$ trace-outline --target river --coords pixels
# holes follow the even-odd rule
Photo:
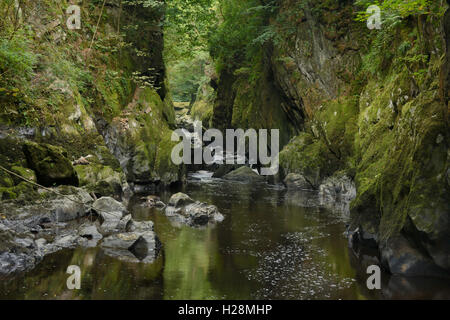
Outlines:
[[[191,174],[188,184],[181,190],[196,200],[216,205],[225,216],[223,223],[201,229],[175,225],[159,210],[144,207],[138,197],[130,201],[130,210],[136,220],[152,220],[163,247],[155,263],[146,265],[123,262],[105,255],[100,248],[65,250],[48,256],[33,271],[0,282],[0,299],[367,299],[450,298],[450,284],[446,281],[430,279],[406,279],[382,274],[383,290],[367,290],[365,266],[377,262],[374,255],[360,252],[355,253],[349,247],[344,234],[348,213],[344,206],[324,207],[318,202],[316,194],[304,192],[288,192],[281,187],[265,184],[245,184],[210,178],[207,172]],[[77,265],[81,267],[82,281],[80,290],[68,290],[66,286],[68,265]],[[159,195],[166,203],[172,193],[165,192]]]

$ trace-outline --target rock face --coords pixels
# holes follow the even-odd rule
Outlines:
[[[78,177],[71,163],[67,157],[67,154],[60,148],[54,146],[29,142],[24,143],[24,153],[27,159],[28,164],[36,173],[38,182],[45,186],[51,186],[55,184],[62,185],[60,184],[78,186],[79,182]]]
[[[252,170],[251,168],[245,166],[237,169],[227,174],[222,179],[229,180],[243,182],[251,183],[258,182],[265,182],[266,178],[262,176],[261,176]]]
[[[217,206],[210,205],[192,200],[188,195],[181,193],[177,193],[171,197],[168,207],[165,210],[165,214],[169,217],[173,219],[175,223],[185,224],[196,227],[197,226],[203,226],[212,223],[222,222],[224,219],[223,215],[219,212]]]
[[[315,1],[296,9],[289,1],[281,1],[277,15],[284,21],[293,20],[289,27],[295,30],[291,35],[282,35],[277,44],[269,45],[259,52],[262,65],[250,65],[246,62],[234,61],[237,70],[250,69],[242,74],[226,69],[221,73],[213,118],[213,126],[281,128],[288,139],[280,155],[280,164],[289,187],[304,189],[309,187],[318,190],[324,200],[336,198],[353,199],[351,206],[351,228],[376,241],[385,257],[401,257],[401,245],[389,245],[389,240],[404,236],[410,247],[430,257],[433,264],[450,272],[450,212],[448,104],[449,98],[449,36],[450,16],[448,8],[440,22],[421,21],[418,25],[404,19],[401,25],[392,26],[392,37],[381,41],[379,33],[368,35],[366,25],[354,20],[354,3],[343,1]],[[420,67],[407,59],[418,56],[414,48],[420,47],[427,60]],[[260,80],[248,85],[248,72],[259,75]],[[386,267],[392,267],[397,272],[410,269],[397,267],[386,258]],[[405,35],[415,33],[425,35],[427,39],[410,39]],[[336,181],[336,174],[346,175],[350,180]],[[267,110],[263,99],[270,101],[272,110]],[[424,268],[413,269],[415,273],[426,272]],[[292,124],[298,132],[287,130]],[[423,77],[417,78],[417,73],[423,73]],[[434,9],[441,4],[434,2]],[[412,253],[407,259],[414,260]],[[351,180],[357,190],[356,196]]]

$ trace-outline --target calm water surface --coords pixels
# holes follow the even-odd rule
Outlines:
[[[374,292],[366,288],[366,275],[363,267],[374,261],[372,256],[360,253],[358,258],[347,245],[347,241],[343,235],[347,216],[341,208],[329,209],[318,206],[315,195],[306,193],[289,193],[276,186],[261,185],[257,186],[207,179],[205,174],[200,174],[201,181],[192,181],[182,190],[195,199],[216,205],[225,216],[225,221],[217,225],[201,229],[175,225],[159,211],[143,207],[136,199],[130,206],[135,220],[151,220],[155,222],[155,230],[164,246],[155,263],[149,265],[128,263],[114,259],[104,254],[100,248],[66,250],[49,256],[34,270],[14,278],[0,281],[0,299],[363,299],[406,298],[450,298],[450,285],[444,281],[429,279],[408,279],[392,277],[383,274],[383,290]],[[82,284],[80,291],[71,291],[66,288],[67,275],[65,271],[69,265],[80,265],[82,272]],[[160,195],[165,202],[170,198],[170,192]]]

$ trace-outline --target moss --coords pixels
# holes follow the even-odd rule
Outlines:
[[[73,168],[72,164],[67,157],[67,153],[62,148],[46,144],[39,144],[28,141],[24,143],[23,150],[28,162],[28,166],[36,172],[38,182],[46,186],[51,186],[55,184],[61,184],[78,185],[78,178]]]
[[[12,177],[6,172],[0,169],[0,187],[4,187],[8,188],[13,186],[14,184]]]
[[[91,164],[89,165],[83,165],[75,166],[75,169],[79,178],[80,186],[85,187],[89,192],[93,192],[98,196],[104,196],[121,195],[122,191],[122,185],[125,181],[122,170],[116,171],[112,168],[108,166],[104,166],[100,164]]]
[[[17,194],[13,191],[13,188],[8,188],[0,187],[0,200],[10,200],[15,199],[17,198]]]
[[[206,100],[201,100],[197,99],[193,106],[191,110],[191,115],[194,120],[198,120],[203,122],[203,126],[208,127],[208,128],[212,126],[213,107],[213,103]]]
[[[312,185],[317,187],[322,179],[331,175],[338,169],[337,159],[330,151],[326,144],[320,139],[314,138],[312,134],[306,133],[302,133],[291,141],[280,153],[280,165],[283,169],[284,174],[294,173],[304,175]]]
[[[26,168],[17,166],[13,166],[12,168],[11,166],[11,171],[31,181],[36,182],[37,182],[37,178],[35,173],[33,170]],[[16,184],[20,184],[18,183],[23,182],[23,180],[19,178],[14,178],[14,181]]]

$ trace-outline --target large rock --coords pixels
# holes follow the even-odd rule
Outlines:
[[[69,186],[61,186],[53,189],[56,193],[43,189],[39,189],[37,193],[39,198],[30,203],[24,205],[20,200],[16,201],[0,202],[0,212],[3,212],[8,218],[17,219],[19,218],[25,220],[28,224],[33,225],[39,224],[41,220],[51,223],[66,222],[71,221],[84,216],[90,212],[92,205],[94,201],[90,195],[83,189]]]
[[[174,194],[170,199],[168,205],[175,208],[180,208],[187,205],[195,202],[195,201],[185,194],[180,192],[181,193]]]
[[[106,234],[119,231],[125,228],[127,223],[130,219],[126,215],[128,212],[125,206],[121,203],[110,197],[103,197],[94,202],[93,206],[93,210],[100,216],[101,224],[101,231]]]
[[[224,219],[223,215],[219,212],[216,206],[194,201],[188,196],[182,193],[179,193],[172,196],[169,202],[169,206],[165,210],[166,215],[176,220],[175,222],[185,224],[192,226],[202,226],[211,223],[222,222]]]
[[[345,175],[340,176],[334,176],[329,178],[322,182],[319,188],[319,193],[321,197],[333,201],[339,200],[348,202],[353,200],[356,196],[356,188],[355,184],[352,179]]]
[[[395,275],[400,275],[417,277],[420,276],[424,277],[445,276],[449,277],[450,275],[447,271],[439,267],[427,256],[420,250],[414,247],[407,239],[400,235],[388,239],[387,241],[381,243],[380,248],[382,256],[382,261],[385,266],[389,268],[390,272]]]
[[[288,189],[293,190],[297,189],[300,190],[312,190],[314,189],[311,183],[306,179],[304,175],[292,173],[289,173],[284,180],[284,183]]]
[[[146,87],[146,89],[137,89],[135,95],[133,102],[129,104],[130,109],[112,120],[110,124],[104,130],[105,141],[111,152],[119,161],[129,183],[136,185],[146,185],[150,184],[167,185],[179,182],[183,179],[183,166],[176,166],[171,159],[171,152],[176,143],[171,141],[172,132],[169,128],[164,116],[164,110],[168,108],[161,100],[156,91]]]
[[[236,181],[243,182],[247,182],[251,183],[256,182],[263,182],[267,181],[265,177],[261,176],[250,168],[245,166],[237,169],[227,174],[223,177],[226,180]]]
[[[150,263],[154,261],[161,247],[161,243],[156,235],[153,231],[144,231],[142,232],[131,232],[112,235],[104,239],[101,246],[104,248],[105,253],[111,256],[124,260],[132,262],[141,262]]]
[[[99,197],[117,195],[122,195],[127,187],[127,180],[122,172],[115,171],[112,167],[99,164],[91,164],[87,165],[79,165],[74,167],[78,175],[80,183],[80,186],[86,187],[88,191],[95,193]]]
[[[233,171],[238,169],[244,165],[229,165],[223,164],[225,165],[219,165],[217,169],[214,171],[213,178],[222,178],[229,173]]]
[[[23,151],[27,160],[28,166],[35,171],[39,183],[45,186],[62,185],[71,185],[78,186],[79,183],[77,175],[73,167],[71,162],[67,157],[67,153],[61,148],[46,144],[39,144],[28,141],[23,144]]]

